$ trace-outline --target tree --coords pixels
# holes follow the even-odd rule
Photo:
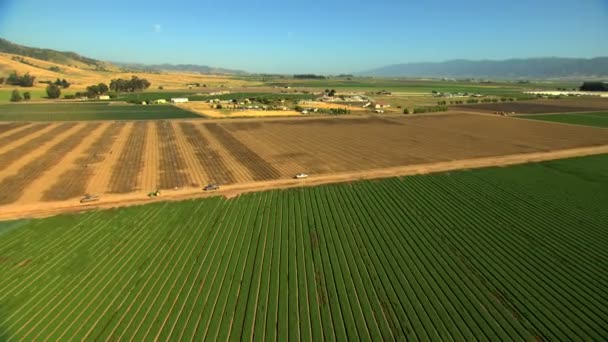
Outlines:
[[[29,92],[24,92],[23,95],[23,97],[25,101],[29,101],[31,98],[31,93]]]
[[[108,92],[109,88],[105,83],[99,83],[97,86],[99,95],[100,94],[104,94]]]
[[[105,83],[100,83],[96,85],[87,86],[87,96],[90,97],[95,97],[96,95],[100,95],[104,94],[108,92],[109,88]]]
[[[333,97],[335,96],[336,92],[335,88],[334,90],[333,88],[331,91],[330,89],[328,96]]]
[[[22,97],[20,93],[17,89],[16,89],[12,91],[10,101],[13,102],[18,102],[22,101]]]
[[[66,88],[68,88],[71,84],[65,79],[61,79],[57,78],[55,82],[53,84],[61,87],[65,89]]]
[[[4,77],[0,77],[0,84],[3,84],[5,80],[5,78]]]
[[[35,79],[36,77],[29,74],[29,72],[22,76],[21,76],[16,72],[12,72],[9,76],[6,81],[7,84],[18,86],[27,87],[31,87],[34,85]]]
[[[46,90],[48,98],[54,99],[59,98],[61,94],[61,90],[60,87],[54,84],[51,84],[47,86]]]

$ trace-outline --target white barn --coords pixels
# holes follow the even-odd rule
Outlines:
[[[189,101],[188,98],[171,98],[171,103],[187,103]]]

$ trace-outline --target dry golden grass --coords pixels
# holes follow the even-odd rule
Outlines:
[[[217,118],[240,117],[270,117],[293,116],[301,116],[301,114],[295,111],[289,110],[285,111],[279,110],[236,110],[232,111],[212,109],[208,103],[204,102],[188,102],[177,106],[196,113],[210,117]]]
[[[305,107],[317,108],[322,109],[347,109],[354,110],[363,109],[362,106],[356,107],[358,106],[353,106],[345,104],[337,103],[326,102],[312,101],[302,101],[301,103],[300,101],[300,106]]]
[[[152,84],[151,89],[155,89],[160,85],[166,90],[186,89],[188,83],[196,83],[205,84],[209,87],[238,87],[258,84],[252,82],[234,79],[228,76],[216,75],[204,75],[193,73],[170,72],[156,73],[147,73],[143,72],[127,73],[118,71],[118,69],[110,67],[110,71],[98,71],[85,68],[83,64],[74,63],[74,66],[69,66],[27,57],[17,56],[30,63],[27,64],[17,61],[11,59],[18,55],[0,53],[0,76],[8,76],[11,72],[15,71],[21,74],[28,72],[36,77],[37,84],[33,88],[45,88],[46,84],[38,83],[38,81],[54,80],[57,78],[66,79],[73,84],[69,90],[83,90],[89,85],[103,82],[107,84],[113,79],[118,78],[131,78],[131,76],[136,75],[141,78],[147,78]],[[61,72],[55,72],[48,69],[54,66],[60,68]]]

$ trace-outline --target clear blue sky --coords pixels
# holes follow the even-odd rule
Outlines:
[[[350,73],[396,63],[438,61],[460,58],[473,59],[498,59],[553,56],[564,57],[587,57],[608,56],[608,0],[522,0],[500,1],[491,0],[429,1],[394,0],[358,1],[329,0],[323,1],[248,1],[244,0],[186,1],[59,1],[0,0],[0,36],[24,45],[74,51],[90,57],[113,61],[152,63],[188,63],[272,73]]]

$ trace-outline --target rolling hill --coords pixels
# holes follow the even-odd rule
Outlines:
[[[224,85],[237,86],[249,83],[246,81],[231,79],[231,70],[201,66],[177,66],[171,65],[147,66],[140,64],[116,64],[85,57],[73,52],[64,52],[48,49],[35,48],[19,45],[0,38],[0,78],[6,77],[13,72],[21,74],[29,73],[37,77],[34,88],[43,89],[47,86],[40,81],[53,81],[58,78],[68,80],[72,85],[68,91],[81,90],[92,84],[96,84],[102,82],[107,83],[116,78],[129,78],[134,75],[148,79],[152,84],[151,90],[161,86],[165,89],[185,89],[189,83],[196,83],[205,84],[211,87]],[[0,95],[8,98],[7,92],[15,86],[0,84]],[[237,70],[233,73],[242,73]]]
[[[512,59],[499,61],[487,60],[478,61],[464,60],[455,60],[437,63],[414,63],[390,65],[360,73],[360,75],[386,77],[434,77],[467,78],[510,79],[526,78],[537,79],[562,78],[598,78],[608,76],[608,56],[589,59],[559,58],[546,58]]]

